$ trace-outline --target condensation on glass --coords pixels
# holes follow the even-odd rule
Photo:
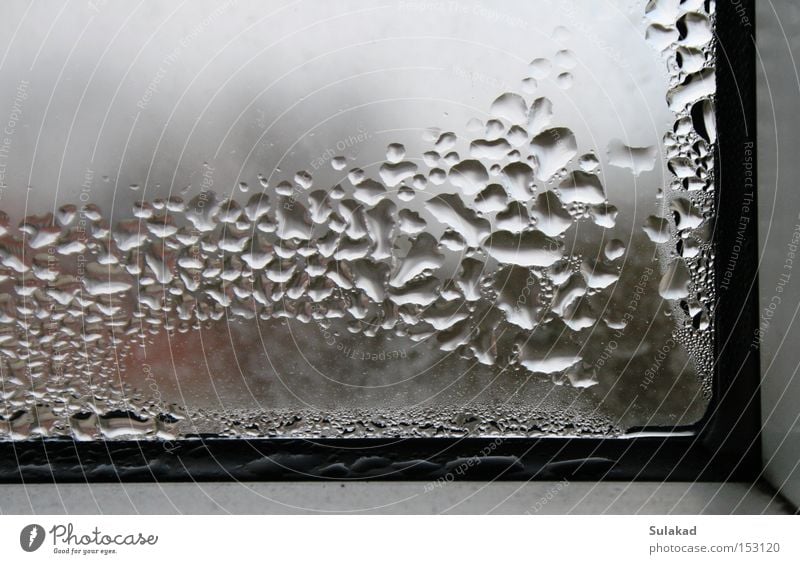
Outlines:
[[[698,421],[708,406],[712,373],[714,81],[713,3],[688,0],[574,2],[527,0],[502,4],[453,1],[248,2],[78,6],[59,13],[45,5],[6,7],[0,92],[1,141],[0,338],[0,435],[5,439],[69,436],[79,439],[172,439],[201,434],[247,437],[614,436],[642,427],[683,425]]]

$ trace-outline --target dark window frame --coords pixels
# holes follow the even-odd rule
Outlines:
[[[58,438],[0,442],[0,483],[65,482],[283,480],[341,479],[350,480],[558,479],[692,481],[754,480],[761,472],[760,443],[757,258],[756,201],[749,203],[752,212],[741,243],[740,216],[746,195],[744,149],[749,146],[755,156],[755,59],[754,0],[736,2],[718,1],[716,7],[717,94],[716,105],[718,140],[715,158],[715,194],[717,214],[714,232],[717,271],[729,261],[739,238],[735,273],[728,288],[721,289],[717,275],[715,327],[715,368],[712,399],[705,417],[694,426],[669,428],[645,428],[636,438],[479,438],[339,439],[317,440],[285,439],[228,439],[201,436],[173,441],[105,441],[83,442]]]

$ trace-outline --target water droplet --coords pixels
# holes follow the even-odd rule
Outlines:
[[[529,77],[522,80],[521,84],[522,86],[522,90],[528,94],[532,94],[536,91],[538,87],[538,83],[536,79]]]
[[[664,243],[668,241],[670,237],[670,233],[669,224],[667,220],[663,218],[655,216],[649,216],[645,221],[643,228],[644,231],[650,240],[655,243]]]
[[[553,65],[547,58],[537,58],[530,62],[528,69],[530,77],[539,80],[546,78],[549,74]]]
[[[683,259],[676,259],[669,265],[660,282],[658,290],[660,295],[665,299],[672,300],[682,299],[688,296],[690,289],[690,276]]]
[[[613,261],[623,256],[625,252],[626,248],[624,242],[618,239],[612,239],[605,244],[604,250],[604,254],[608,259]]]
[[[512,93],[504,93],[493,102],[491,108],[491,114],[495,117],[504,119],[513,124],[525,124],[528,113],[528,107],[523,97],[518,94]]]
[[[605,203],[605,192],[599,178],[595,175],[579,171],[575,171],[559,185],[559,193],[563,202],[567,203],[580,202],[590,204],[600,204]]]
[[[556,64],[561,67],[567,69],[574,69],[577,65],[577,60],[574,53],[568,49],[564,49],[558,51],[555,55],[554,59]]]
[[[574,80],[574,76],[568,72],[564,72],[557,75],[556,82],[559,88],[563,90],[567,90],[573,87]]]
[[[539,180],[548,181],[561,169],[565,167],[577,154],[577,144],[573,132],[566,128],[552,128],[544,131],[533,138],[530,145],[531,152],[537,163],[536,176]]]
[[[386,157],[389,162],[394,164],[399,163],[405,158],[406,151],[405,147],[401,144],[397,143],[393,143],[387,146]]]

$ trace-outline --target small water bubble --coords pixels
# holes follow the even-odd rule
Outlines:
[[[348,179],[352,185],[357,185],[362,182],[365,178],[365,174],[363,170],[359,168],[352,168],[348,173]]]
[[[565,42],[569,41],[571,37],[571,33],[568,28],[562,26],[558,26],[553,29],[552,35],[553,39],[559,42]]]
[[[428,178],[430,182],[435,185],[442,185],[446,181],[447,177],[447,173],[443,170],[439,168],[435,168],[430,171]]]
[[[551,60],[544,58],[536,58],[529,64],[528,68],[530,77],[539,80],[546,78],[550,73],[552,66]]]
[[[485,135],[487,140],[495,140],[504,134],[506,128],[502,122],[502,121],[496,119],[492,119],[487,122],[485,128]]]
[[[453,151],[446,154],[443,158],[444,162],[449,166],[454,166],[459,163],[460,157],[457,152]]]
[[[309,172],[305,171],[300,171],[295,174],[294,178],[294,182],[302,188],[306,190],[312,187],[313,183],[313,177]]]
[[[675,300],[688,297],[690,289],[690,276],[685,263],[682,259],[675,259],[669,266],[663,275],[658,288],[660,294],[664,299]]]
[[[613,239],[607,243],[604,248],[604,252],[607,258],[612,261],[617,259],[623,256],[625,252],[626,248],[624,242],[618,239]]]
[[[411,188],[407,186],[403,185],[398,190],[397,195],[399,200],[406,202],[413,200],[415,196],[415,191]]]
[[[403,144],[397,143],[393,143],[388,146],[386,152],[386,159],[391,163],[399,163],[405,158],[406,150]]]
[[[440,154],[451,149],[455,146],[457,139],[456,135],[452,132],[445,132],[440,135],[436,140],[434,147]]]
[[[275,188],[277,194],[283,196],[291,196],[294,192],[294,188],[292,184],[288,181],[284,180],[277,184]]]
[[[566,90],[570,89],[573,85],[574,81],[574,76],[569,72],[564,72],[557,75],[556,82],[559,88]]]
[[[490,110],[492,115],[497,118],[501,118],[513,124],[521,124],[525,123],[528,113],[528,107],[523,97],[515,93],[504,93],[493,102]]]
[[[531,77],[526,78],[521,81],[522,90],[526,93],[531,94],[535,93],[538,87],[538,83],[536,79]]]
[[[441,158],[440,154],[435,151],[428,151],[422,154],[423,161],[427,166],[432,167],[437,167]]]
[[[587,153],[578,158],[578,164],[580,168],[586,172],[590,173],[595,172],[598,168],[600,164],[599,160],[595,154],[591,153]]]

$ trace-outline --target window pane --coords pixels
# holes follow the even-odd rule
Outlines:
[[[711,18],[701,1],[505,2],[318,2],[161,3],[144,7],[91,4],[57,13],[39,4],[2,26],[21,25],[1,72],[0,110],[7,119],[0,154],[3,218],[0,347],[3,389],[1,434],[6,437],[171,438],[194,434],[307,437],[609,435],[643,426],[690,424],[702,417],[709,401],[712,367],[714,74]]]

